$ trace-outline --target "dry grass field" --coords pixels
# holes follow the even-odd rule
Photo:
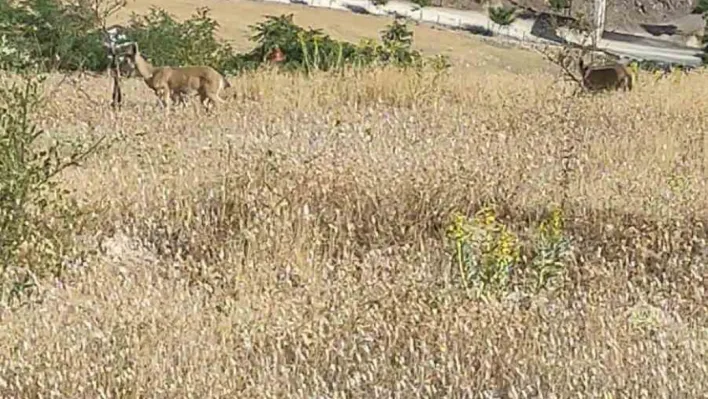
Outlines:
[[[175,111],[169,119],[157,109],[153,95],[139,79],[126,82],[126,106],[115,115],[108,105],[108,78],[95,78],[61,86],[36,118],[55,137],[93,139],[106,134],[113,144],[59,178],[88,215],[77,232],[80,246],[101,249],[67,271],[59,281],[43,281],[38,300],[0,314],[0,397],[122,398],[273,398],[447,397],[454,398],[705,398],[708,391],[708,310],[706,305],[707,211],[705,110],[708,75],[698,71],[678,83],[641,76],[637,91],[572,99],[546,74],[457,68],[441,78],[389,70],[307,78],[267,72],[233,78],[228,105],[213,117],[193,108]],[[497,300],[479,300],[463,288],[444,233],[455,211],[471,215],[483,204],[496,204],[499,218],[527,246],[539,221],[552,204],[564,202],[565,233],[573,239],[573,255],[552,285],[533,295],[508,294]]]

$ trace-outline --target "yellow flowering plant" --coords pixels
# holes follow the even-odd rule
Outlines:
[[[520,256],[518,240],[515,234],[508,229],[505,225],[497,220],[496,212],[493,207],[484,207],[476,213],[472,221],[460,214],[455,215],[448,231],[448,237],[454,242],[455,261],[458,267],[460,277],[465,288],[471,289],[479,296],[486,296],[503,294],[508,287],[511,273],[514,267],[518,264]]]

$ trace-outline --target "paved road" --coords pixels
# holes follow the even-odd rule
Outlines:
[[[530,33],[535,21],[531,19],[518,19],[508,27],[502,27],[491,21],[487,15],[481,12],[468,10],[460,10],[438,7],[421,8],[411,3],[395,0],[390,0],[386,5],[375,6],[368,0],[261,0],[270,2],[303,4],[307,6],[329,8],[375,15],[400,15],[424,22],[468,30],[481,29],[487,29],[498,35],[528,42],[549,43],[554,43]],[[650,60],[696,66],[702,64],[699,56],[700,50],[677,45],[667,42],[659,43],[655,40],[647,40],[643,37],[627,35],[612,35],[604,34],[614,39],[602,38],[598,44],[599,49],[621,56],[642,60]],[[558,29],[558,35],[569,42],[580,43],[581,39],[566,29]]]

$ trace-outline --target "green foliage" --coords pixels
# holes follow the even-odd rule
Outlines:
[[[26,55],[27,63],[15,67],[22,68],[34,64],[42,70],[69,70],[84,69],[103,72],[108,66],[109,59],[103,44],[102,22],[94,10],[87,7],[65,5],[59,0],[26,0],[15,5],[5,0],[0,0],[0,47],[0,62],[4,54],[11,53],[13,61],[21,60],[15,53]],[[130,41],[138,42],[142,51],[157,65],[210,65],[222,71],[234,71],[243,68],[243,60],[229,45],[217,40],[215,36],[219,24],[210,17],[208,8],[199,8],[192,17],[184,21],[178,21],[166,11],[152,7],[146,15],[133,14],[124,32]]]
[[[423,7],[427,7],[431,6],[432,3],[431,0],[411,0],[411,2],[417,5],[422,8]]]
[[[42,78],[24,78],[21,84],[14,83],[0,87],[0,302],[7,302],[31,291],[35,279],[47,275],[58,275],[70,247],[76,215],[74,206],[63,198],[64,192],[56,186],[52,178],[94,151],[95,145],[85,150],[80,147],[41,142],[44,134],[32,121],[34,111],[40,106]]]
[[[427,65],[431,67],[434,72],[439,73],[443,72],[449,69],[452,65],[448,56],[440,54],[433,56],[427,60]]]
[[[223,72],[234,72],[242,67],[242,62],[229,44],[217,40],[215,35],[219,26],[218,22],[209,16],[209,7],[198,8],[191,18],[181,22],[177,21],[170,13],[152,6],[146,15],[138,15],[133,13],[126,28],[125,33],[129,40],[137,42],[142,52],[156,65],[208,65]]]
[[[564,11],[570,8],[570,0],[549,0],[549,4],[551,9],[555,11],[560,12]]]
[[[693,14],[704,14],[704,18],[706,16],[705,15],[708,11],[708,0],[698,0],[692,11]]]
[[[387,28],[381,32],[381,38],[383,45],[388,47],[395,46],[400,46],[406,48],[411,48],[413,41],[413,33],[408,28],[404,20],[402,23],[400,19],[395,19]]]
[[[266,16],[266,20],[250,26],[253,32],[251,38],[257,45],[245,58],[253,63],[263,63],[272,50],[278,47],[282,51],[286,58],[282,66],[287,69],[303,70],[307,71],[318,70],[326,71],[341,67],[345,64],[351,64],[357,50],[355,45],[345,42],[336,41],[319,29],[304,29],[293,23],[293,14],[276,16]]]
[[[25,49],[18,49],[17,44],[10,41],[5,34],[0,37],[0,69],[11,70],[22,70],[32,65],[32,55]]]
[[[0,0],[0,37],[3,37],[3,48],[26,55],[27,60],[44,70],[75,70],[84,68],[98,71],[107,67],[107,60],[100,32],[96,30],[98,22],[94,12],[87,7],[68,5],[58,0],[25,0],[18,2],[11,2],[7,0]],[[23,64],[16,67],[28,66]]]
[[[217,39],[216,35],[219,25],[210,15],[209,8],[201,7],[188,19],[179,21],[166,11],[153,7],[144,15],[133,14],[122,32],[126,37],[125,41],[137,42],[142,52],[152,64],[159,66],[209,65],[226,74],[257,68],[268,61],[268,57],[277,46],[285,56],[285,61],[278,64],[281,68],[308,72],[340,70],[345,67],[357,67],[391,65],[402,67],[422,67],[425,61],[419,52],[412,49],[413,35],[405,22],[396,20],[381,33],[381,43],[369,40],[356,44],[335,40],[319,29],[305,29],[293,23],[293,15],[266,16],[265,20],[250,26],[255,47],[248,53],[239,54],[227,43]],[[22,5],[12,5],[6,0],[0,0],[0,11],[4,11],[0,17],[0,63],[6,68],[21,69],[36,65],[42,70],[70,70],[82,68],[103,72],[108,66],[108,54],[103,46],[102,21],[92,10],[75,6],[65,6],[58,0],[28,0]],[[446,62],[437,62],[435,66],[445,68]]]
[[[413,33],[408,27],[405,21],[396,19],[381,32],[382,50],[380,53],[380,60],[385,63],[391,63],[401,66],[415,66],[421,61],[422,56],[419,52],[412,49],[413,39]]]
[[[267,16],[265,20],[250,27],[254,33],[251,38],[257,45],[245,58],[252,63],[261,64],[275,47],[279,47],[287,59],[281,66],[286,69],[310,72],[314,70],[330,71],[340,69],[346,66],[358,67],[384,65],[394,65],[404,67],[419,65],[422,58],[420,53],[412,49],[413,35],[405,23],[396,20],[381,33],[381,44],[370,39],[364,40],[358,45],[333,39],[319,29],[304,29],[294,24],[292,14],[277,16]]]
[[[516,8],[512,6],[507,7],[505,6],[501,6],[499,7],[489,7],[488,11],[490,19],[497,24],[503,26],[507,26],[514,22],[516,18]]]

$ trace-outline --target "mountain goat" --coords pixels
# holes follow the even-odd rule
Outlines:
[[[225,102],[218,94],[224,89],[232,86],[225,77],[210,66],[196,66],[174,67],[167,66],[157,67],[150,64],[140,53],[137,43],[131,43],[127,55],[149,88],[153,90],[163,106],[169,108],[169,100],[184,102],[187,95],[195,92],[199,94],[200,100],[208,110],[206,99],[214,107]]]
[[[607,89],[613,89],[617,90],[621,88],[625,91],[633,89],[635,77],[633,72],[629,67],[619,63],[615,63],[610,65],[600,66],[586,66],[581,56],[579,62],[579,66],[582,76],[582,82],[584,87],[592,91]]]

